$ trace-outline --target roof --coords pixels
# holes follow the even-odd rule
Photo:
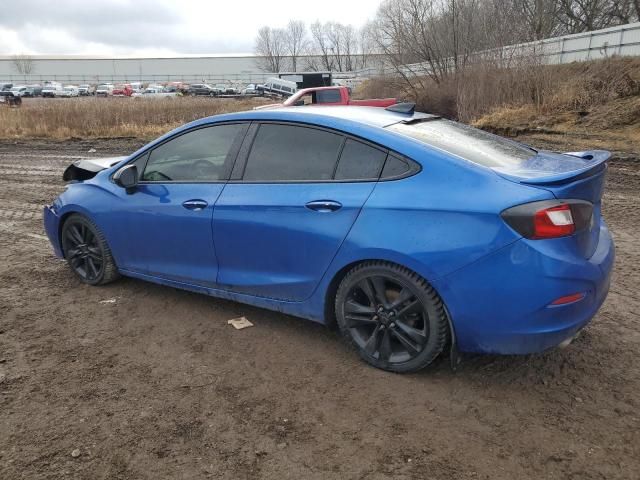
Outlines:
[[[425,115],[418,113],[411,115],[392,112],[380,107],[350,106],[298,106],[296,107],[287,107],[275,109],[255,110],[224,115],[225,119],[263,120],[276,120],[305,122],[322,124],[333,123],[337,125],[342,123],[363,124],[370,126],[383,128],[402,121],[412,120],[416,116]]]
[[[222,122],[247,121],[276,121],[306,123],[312,125],[335,129],[343,132],[362,137],[385,146],[408,156],[416,149],[423,149],[424,145],[415,140],[385,129],[385,127],[401,122],[408,122],[430,118],[440,118],[429,114],[417,112],[411,114],[394,112],[378,107],[350,106],[299,106],[260,110],[254,110],[218,115],[201,119],[184,125],[166,134],[147,145],[143,149],[151,147],[180,132],[195,127]],[[140,150],[133,155],[138,154]]]

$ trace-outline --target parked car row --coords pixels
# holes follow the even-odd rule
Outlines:
[[[158,96],[171,96],[182,95],[211,97],[237,95],[253,96],[264,95],[279,97],[288,97],[296,93],[298,89],[295,82],[273,77],[268,79],[264,84],[249,84],[241,88],[231,83],[218,83],[214,85],[202,83],[187,84],[183,82],[171,82],[164,84],[158,84],[138,82],[115,84],[108,82],[97,84],[64,85],[56,81],[48,81],[41,85],[17,85],[7,82],[0,82],[0,91],[13,91],[15,96],[26,97],[33,97],[38,96],[53,97],[100,96],[100,97],[117,96],[137,97],[149,95]]]

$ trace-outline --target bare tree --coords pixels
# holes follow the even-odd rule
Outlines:
[[[344,66],[344,71],[353,71],[357,66],[357,57],[360,49],[359,42],[360,38],[357,33],[356,29],[351,25],[341,25],[342,34],[341,37],[342,46],[341,50],[345,59]]]
[[[423,88],[421,77],[425,75],[438,83],[451,74],[459,65],[459,59],[451,60],[460,53],[461,44],[458,31],[453,34],[452,30],[460,26],[458,4],[456,0],[443,1],[425,0],[386,0],[378,10],[375,31],[376,46],[387,58],[392,67],[405,79],[412,89]]]
[[[344,54],[344,42],[343,38],[344,34],[344,30],[341,24],[334,22],[328,22],[322,27],[324,28],[326,37],[333,61],[334,69],[340,72],[344,71],[344,65],[345,61]]]
[[[255,42],[255,47],[254,51],[258,58],[259,66],[263,71],[276,73],[280,71],[283,65],[286,52],[286,35],[284,31],[280,29],[273,29],[266,26],[259,29]]]
[[[12,56],[12,62],[15,69],[19,74],[24,75],[28,75],[33,73],[35,69],[35,63],[32,57],[28,55],[22,54]]]
[[[529,38],[526,40],[540,40],[551,37],[562,32],[558,31],[560,27],[558,17],[560,10],[560,4],[558,0],[514,0],[514,6],[516,7],[515,14],[519,13],[524,16],[525,25]]]
[[[320,56],[320,68],[329,71],[334,70],[333,56],[329,39],[325,29],[326,26],[317,21],[310,25],[310,30],[313,43],[312,49]]]
[[[373,33],[375,26],[372,22],[369,22],[360,29],[359,33],[359,49],[360,53],[356,67],[358,69],[363,69],[368,67],[370,57],[376,52],[375,41],[375,37]]]
[[[612,3],[617,3],[617,0],[559,0],[559,14],[558,18],[568,33],[577,33],[595,30],[619,24],[619,20],[615,16],[611,15],[612,8]]]
[[[286,54],[291,58],[291,63],[292,71],[297,71],[299,57],[305,52],[307,45],[307,31],[305,23],[302,21],[291,20],[288,24],[285,31],[285,48]]]
[[[610,6],[607,13],[612,18],[615,23],[624,24],[630,23],[637,20],[640,12],[640,0],[621,0],[610,2]]]
[[[320,62],[323,69],[342,72],[349,71],[359,68],[358,61],[362,54],[361,36],[357,30],[351,25],[347,25],[336,22],[328,22],[324,24],[316,22],[311,25],[311,35],[312,41],[311,48],[320,58]]]

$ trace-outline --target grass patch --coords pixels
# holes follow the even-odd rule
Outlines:
[[[154,98],[150,99],[120,97],[90,98],[56,99],[30,98],[24,99],[22,108],[15,109],[0,105],[0,139],[39,138],[55,139],[133,137],[144,139],[152,139],[176,127],[188,122],[213,115],[248,110],[269,101],[262,99],[225,99],[194,97]]]

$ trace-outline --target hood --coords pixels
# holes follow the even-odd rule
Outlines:
[[[97,158],[79,160],[73,163],[63,172],[63,181],[70,181],[74,180],[79,181],[83,181],[94,177],[99,172],[113,166],[127,158],[126,156],[119,156],[115,157]]]

